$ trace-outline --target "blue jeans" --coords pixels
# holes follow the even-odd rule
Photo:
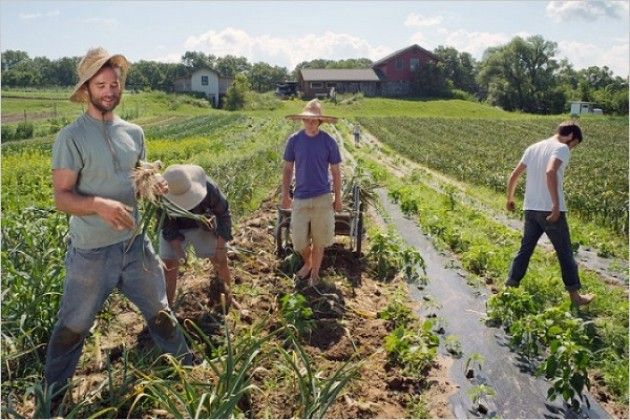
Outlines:
[[[547,211],[543,211],[525,210],[524,232],[520,248],[515,257],[512,263],[507,282],[511,286],[518,286],[521,280],[524,276],[527,270],[530,258],[539,239],[544,232],[547,235],[553,246],[560,264],[563,282],[567,291],[576,291],[581,288],[577,266],[573,254],[568,226],[565,213],[561,212],[560,219],[554,223],[547,222],[546,217],[551,213]]]
[[[48,345],[44,378],[47,385],[64,386],[73,375],[80,357],[85,340],[97,314],[112,291],[117,288],[137,306],[147,322],[150,334],[156,343],[166,352],[183,357],[183,362],[190,364],[192,356],[181,331],[164,311],[170,312],[167,302],[163,270],[150,242],[144,236],[138,236],[126,254],[127,241],[100,248],[90,249],[78,249],[70,245],[65,258],[66,274],[63,295],[57,321]]]

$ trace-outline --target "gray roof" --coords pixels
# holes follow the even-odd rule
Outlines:
[[[306,81],[381,81],[373,69],[310,69],[301,69],[302,78]]]

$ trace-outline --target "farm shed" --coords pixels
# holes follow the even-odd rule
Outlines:
[[[327,96],[333,86],[337,93],[354,93],[361,92],[367,96],[375,96],[379,94],[380,79],[373,69],[302,69],[298,77],[300,88],[305,98],[311,98],[317,96]]]
[[[206,97],[210,100],[214,107],[218,107],[220,103],[220,99],[226,94],[227,90],[232,83],[233,79],[222,77],[217,71],[210,69],[199,69],[184,77],[175,79],[173,86],[175,92],[185,93],[186,92],[199,92],[204,93]]]
[[[599,114],[599,115],[603,114],[602,110],[598,108],[594,108],[594,102],[578,101],[569,101],[570,107],[570,115],[593,114]]]

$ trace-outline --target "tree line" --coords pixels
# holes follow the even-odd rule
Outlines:
[[[608,114],[628,115],[628,78],[616,77],[608,67],[592,66],[578,71],[565,59],[557,60],[558,43],[548,41],[537,35],[526,38],[516,37],[504,45],[488,48],[479,61],[466,52],[461,52],[451,47],[439,46],[432,52],[439,60],[423,65],[416,71],[412,88],[415,96],[430,98],[449,98],[456,97],[484,101],[509,111],[520,111],[539,114],[556,114],[568,111],[567,100],[577,100],[593,102]],[[127,88],[137,90],[149,89],[171,91],[174,80],[202,68],[214,69],[223,76],[233,78],[239,75],[239,89],[245,87],[257,92],[273,91],[277,83],[292,79],[296,80],[300,70],[306,68],[369,68],[373,62],[366,58],[338,60],[317,59],[299,63],[291,73],[286,67],[272,66],[263,62],[251,63],[244,57],[229,55],[221,57],[196,51],[187,51],[178,63],[166,63],[142,60],[132,64],[127,81]],[[64,57],[53,61],[45,57],[30,58],[25,51],[8,50],[2,53],[2,82],[5,87],[32,87],[73,86],[76,82],[75,69],[80,57]]]

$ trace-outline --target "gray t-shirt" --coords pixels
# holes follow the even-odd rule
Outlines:
[[[75,192],[82,195],[103,197],[116,200],[134,208],[136,223],[138,223],[138,213],[136,207],[136,200],[131,177],[137,162],[145,157],[144,134],[140,127],[115,117],[113,121],[101,121],[93,118],[86,113],[60,131],[53,146],[52,168],[75,170],[78,174]],[[82,249],[91,249],[111,245],[131,238],[133,232],[129,230],[116,231],[101,217],[95,214],[84,216],[70,216],[70,235],[73,246]],[[118,164],[116,164],[106,138],[104,129],[111,140]]]

